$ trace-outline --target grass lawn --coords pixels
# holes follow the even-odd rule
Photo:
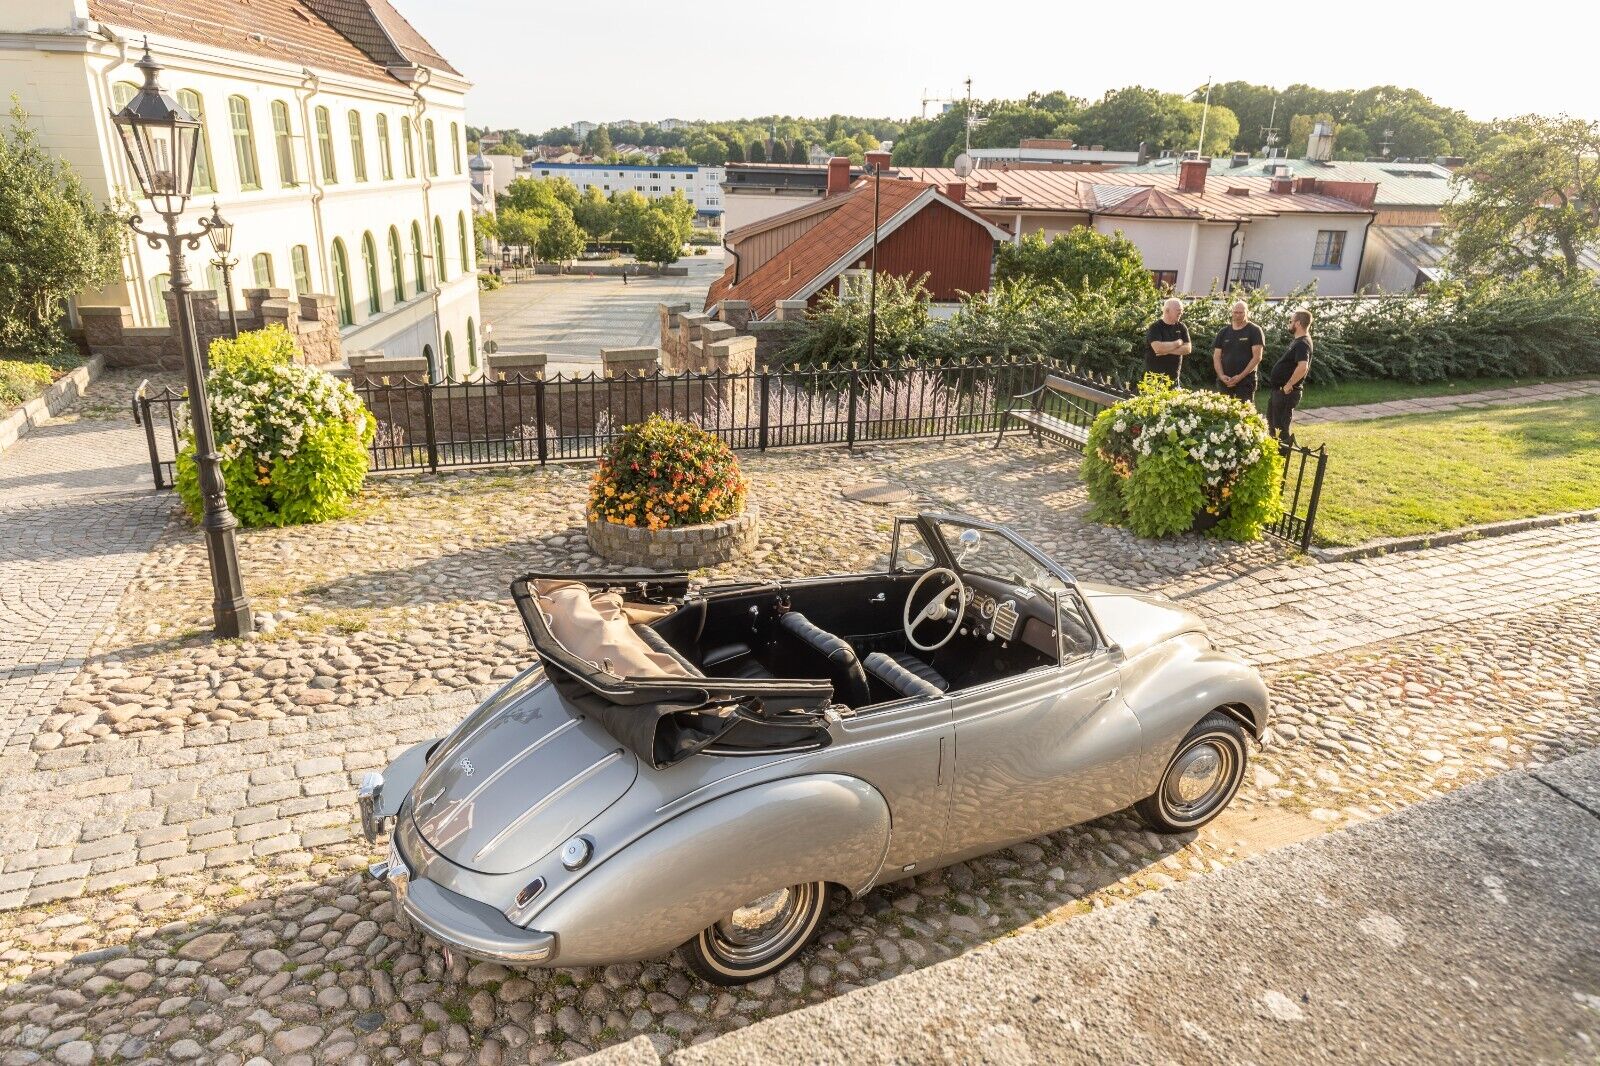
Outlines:
[[[1571,401],[1473,409],[1296,428],[1300,444],[1327,445],[1330,455],[1315,531],[1319,544],[1352,545],[1378,538],[1413,535],[1502,520],[1600,507],[1600,396]]]
[[[1501,377],[1474,378],[1441,382],[1413,383],[1388,380],[1358,380],[1318,385],[1313,370],[1313,378],[1306,390],[1301,406],[1302,410],[1320,407],[1356,405],[1446,395],[1457,395],[1517,387],[1554,381],[1576,381],[1585,378],[1531,376],[1519,378]],[[1265,413],[1269,389],[1262,387],[1257,394],[1257,406]]]

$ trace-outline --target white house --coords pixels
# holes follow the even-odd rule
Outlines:
[[[565,163],[533,161],[516,175],[537,180],[562,177],[574,183],[581,192],[597,187],[606,195],[621,191],[635,191],[652,199],[679,192],[695,206],[697,215],[710,219],[718,218],[723,212],[721,185],[725,168],[684,165],[636,165],[594,162]]]
[[[335,296],[344,350],[429,357],[443,374],[466,377],[479,365],[480,320],[464,115],[467,81],[384,0],[166,0],[159,6],[127,0],[34,0],[0,6],[0,99],[17,93],[46,146],[69,161],[96,197],[106,200],[136,188],[110,117],[142,82],[135,66],[147,38],[166,89],[205,124],[190,221],[217,206],[235,224],[233,288],[274,287]],[[164,325],[168,265],[165,252],[130,240],[125,256],[123,283],[79,297],[80,304],[126,306],[136,326]],[[190,252],[189,271],[198,284],[222,288],[208,248]]]

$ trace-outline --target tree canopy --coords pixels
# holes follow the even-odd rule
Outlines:
[[[1049,241],[1038,231],[1024,235],[1017,243],[1000,244],[995,270],[995,282],[1028,281],[1059,285],[1075,290],[1092,290],[1145,306],[1153,305],[1157,294],[1152,277],[1137,246],[1119,233],[1107,235],[1088,227],[1075,227]]]

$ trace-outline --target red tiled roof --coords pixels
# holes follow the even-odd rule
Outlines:
[[[753,317],[764,318],[774,310],[778,300],[796,298],[798,293],[811,291],[825,272],[872,233],[873,198],[871,185],[863,181],[837,197],[841,202],[826,219],[819,222],[751,274],[733,284],[734,265],[711,285],[705,305],[708,310],[724,299],[749,300]],[[882,181],[879,209],[880,228],[930,188],[919,181]]]
[[[147,32],[279,61],[369,78],[392,79],[388,65],[419,64],[455,72],[400,15],[383,0],[316,0],[327,9],[325,15],[301,0],[162,0],[160,7],[137,0],[87,0],[90,18],[137,33]]]

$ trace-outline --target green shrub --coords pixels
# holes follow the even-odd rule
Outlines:
[[[795,337],[777,356],[782,366],[800,369],[814,369],[821,366],[865,362],[869,307],[868,293],[864,289],[844,299],[832,290],[825,291],[816,309],[809,315]],[[875,362],[880,365],[923,359],[932,354],[926,275],[910,280],[886,274],[879,277],[876,296],[876,325]]]
[[[627,426],[602,457],[590,487],[589,519],[652,529],[716,522],[743,512],[748,488],[735,456],[723,440],[691,424],[654,415],[645,422]]]
[[[1149,376],[1141,383],[1138,394],[1101,412],[1090,429],[1082,467],[1094,520],[1127,526],[1140,536],[1159,537],[1188,531],[1202,514],[1218,515],[1215,535],[1235,540],[1258,540],[1266,526],[1281,517],[1282,458],[1260,415],[1250,406],[1219,393],[1175,389],[1162,378]]]
[[[207,380],[215,436],[219,450],[229,506],[244,527],[277,526],[323,521],[341,515],[360,490],[368,468],[367,446],[375,433],[375,421],[349,385],[320,370],[291,362],[299,354],[285,331],[269,329],[212,345],[212,368]],[[176,488],[190,514],[198,519],[203,509],[192,434],[185,433],[177,460]]]
[[[493,273],[486,271],[478,273],[478,283],[480,291],[494,291],[503,287],[503,281],[501,277]]]
[[[0,359],[0,412],[15,407],[37,396],[53,382],[55,374],[51,367],[43,363],[4,359]]]

